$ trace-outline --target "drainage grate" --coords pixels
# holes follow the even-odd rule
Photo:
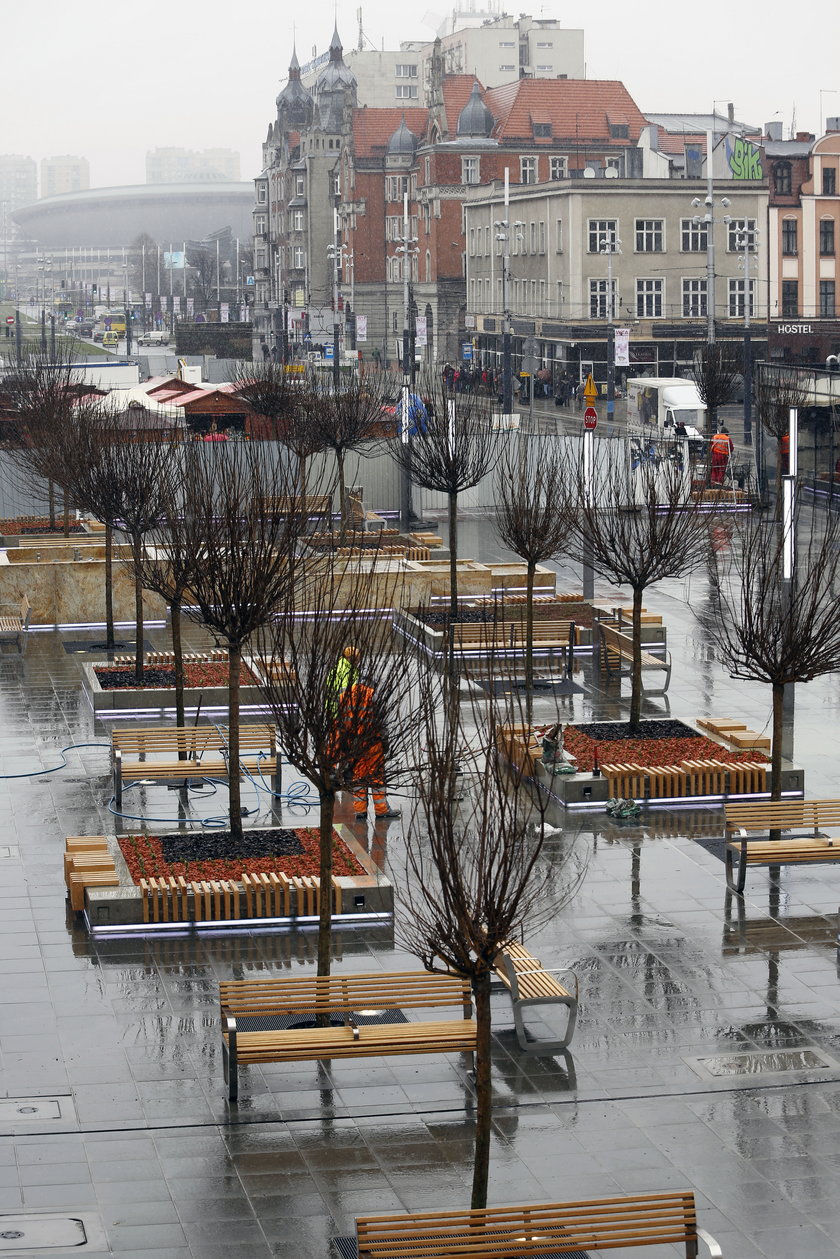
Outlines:
[[[792,1050],[756,1051],[710,1057],[696,1058],[688,1060],[696,1069],[714,1078],[808,1071],[839,1071],[840,1065],[820,1051],[815,1049],[796,1049]]]
[[[24,1097],[0,1099],[0,1128],[17,1132],[30,1126],[39,1127],[43,1125],[60,1123],[64,1126],[78,1124],[73,1099],[69,1095],[57,1097]]]

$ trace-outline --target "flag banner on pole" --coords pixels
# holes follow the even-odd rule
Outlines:
[[[219,310],[220,323],[229,323],[229,303],[220,303]]]
[[[181,306],[181,299],[179,295],[173,295],[172,299],[173,307],[173,314],[180,314]]]
[[[363,315],[356,315],[356,338],[357,342],[367,342],[367,316]]]
[[[194,297],[186,297],[186,313],[188,318],[192,318],[194,314]]]
[[[165,269],[169,270],[184,269],[186,265],[186,255],[184,251],[164,251],[163,256],[163,264]]]
[[[423,316],[417,316],[415,322],[415,346],[427,346],[427,317]]]
[[[151,293],[147,292],[144,296],[145,307],[152,310],[153,298]]]
[[[629,350],[630,328],[615,328],[614,333],[614,362],[616,366],[629,366]]]

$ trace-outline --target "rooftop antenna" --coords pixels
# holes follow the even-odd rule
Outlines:
[[[364,43],[363,20],[363,12],[361,6],[357,10],[358,34],[358,50],[359,52],[363,51]]]

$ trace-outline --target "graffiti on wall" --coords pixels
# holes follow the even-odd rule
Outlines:
[[[740,137],[726,137],[726,154],[732,178],[736,180],[762,180],[764,176],[761,149],[753,143]]]

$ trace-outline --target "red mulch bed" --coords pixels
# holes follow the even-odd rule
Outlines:
[[[712,759],[731,764],[764,761],[768,759],[762,751],[732,751],[709,739],[699,735],[695,738],[627,738],[619,740],[594,740],[571,725],[563,729],[564,746],[576,759],[580,771],[592,771],[596,746],[600,766],[607,764],[637,764],[654,767],[680,764],[683,760]]]
[[[224,663],[209,663],[191,662],[184,665],[185,686],[189,688],[228,687],[228,665]],[[133,666],[103,666],[94,670],[102,690],[136,689]],[[155,665],[147,666],[144,671],[144,688],[153,688],[174,686],[174,667]],[[240,685],[257,686],[257,680],[247,665],[242,664],[240,670]]]
[[[0,519],[0,534],[8,536],[21,535],[35,535],[48,534],[58,537],[64,536],[64,530],[63,523],[57,523],[54,529],[50,524],[49,518],[25,517],[21,518],[6,518]],[[85,532],[84,527],[74,520],[69,524],[69,533],[74,536]]]
[[[186,881],[211,880],[237,880],[243,872],[251,874],[266,873],[285,874],[289,877],[319,875],[319,838],[317,830],[310,828],[298,828],[295,833],[305,851],[301,855],[274,857],[221,859],[210,856],[203,860],[169,863],[164,859],[160,837],[144,835],[119,838],[119,845],[133,880],[138,885],[140,878],[183,877]],[[359,876],[367,873],[336,832],[334,832],[333,858],[335,876]],[[212,853],[213,833],[209,832],[205,837],[208,853]]]

